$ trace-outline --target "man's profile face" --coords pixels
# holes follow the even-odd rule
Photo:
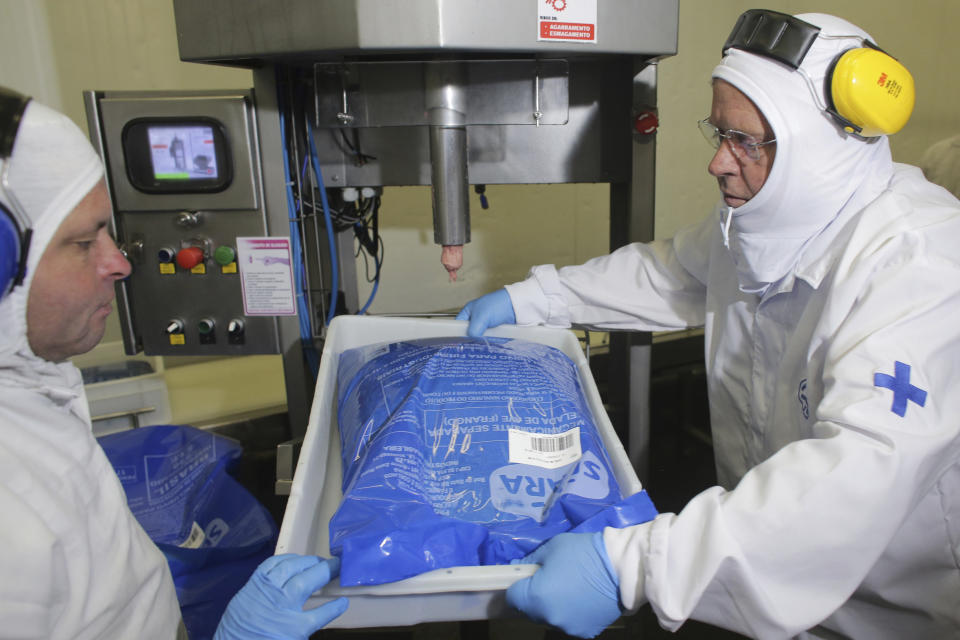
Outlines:
[[[723,143],[717,150],[708,167],[709,173],[716,177],[725,202],[729,207],[738,207],[746,203],[760,191],[771,171],[776,151],[776,143],[759,147],[757,159],[740,156],[734,153],[729,143]],[[734,130],[749,134],[759,141],[774,139],[772,129],[764,116],[748,97],[730,84],[717,78],[713,82],[713,99],[710,118],[711,123],[722,130]]]
[[[33,352],[44,359],[57,362],[88,351],[98,344],[104,333],[114,294],[114,282],[130,274],[130,265],[117,248],[107,229],[112,207],[102,179],[83,199],[63,221],[41,257],[29,289],[27,305],[27,337]]]

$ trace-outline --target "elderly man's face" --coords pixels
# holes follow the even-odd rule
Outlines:
[[[61,224],[41,258],[28,293],[27,314],[28,339],[34,354],[51,361],[61,361],[92,349],[102,338],[114,295],[114,282],[130,274],[130,265],[117,248],[107,229],[112,207],[102,180],[90,191]]]
[[[758,147],[758,158],[754,159],[736,154],[728,142],[720,145],[708,167],[709,173],[716,177],[725,202],[729,207],[738,207],[744,204],[759,192],[770,173],[776,152],[776,143]],[[758,141],[774,139],[772,129],[760,111],[747,96],[727,82],[715,78],[713,85],[713,100],[709,122],[722,130],[735,130],[752,135]]]

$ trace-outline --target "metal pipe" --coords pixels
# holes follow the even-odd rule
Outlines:
[[[464,65],[456,62],[437,62],[426,65],[425,80],[426,93],[425,103],[428,115],[434,230],[435,243],[443,245],[461,245],[470,241],[469,208],[467,168],[466,107],[466,82]]]
[[[430,126],[431,169],[434,233],[434,242],[441,245],[462,245],[470,241],[470,231],[466,152],[466,128],[455,128]]]

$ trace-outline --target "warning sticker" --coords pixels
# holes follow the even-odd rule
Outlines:
[[[559,434],[544,434],[532,433],[516,429],[508,429],[509,462],[527,464],[549,469],[558,468],[579,460],[582,454],[579,426]]]
[[[597,0],[538,0],[538,41],[558,41],[592,43],[597,42]]]

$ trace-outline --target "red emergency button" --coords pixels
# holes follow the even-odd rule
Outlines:
[[[204,254],[202,249],[198,247],[187,247],[182,249],[177,253],[176,260],[179,267],[186,270],[192,269],[199,264],[203,262],[204,258]]]
[[[648,135],[656,133],[658,126],[658,119],[655,113],[651,111],[646,111],[636,115],[634,122],[634,127],[636,132],[643,135]]]

